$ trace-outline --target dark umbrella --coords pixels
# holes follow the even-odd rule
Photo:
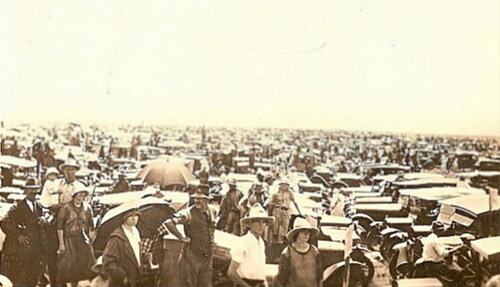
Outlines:
[[[137,227],[141,235],[141,238],[150,238],[150,239],[156,235],[156,230],[161,223],[172,216],[175,212],[173,208],[170,207],[170,201],[163,199],[150,196],[145,198],[140,199],[140,207],[139,209],[141,213]],[[105,247],[109,237],[114,230],[122,225],[122,217],[127,210],[124,209],[124,204],[111,209],[105,213],[97,228],[97,235],[93,244],[96,254],[101,254]]]

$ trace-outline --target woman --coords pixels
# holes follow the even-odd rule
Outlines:
[[[123,205],[124,210],[122,221],[122,225],[115,230],[110,236],[103,254],[103,264],[105,272],[111,277],[110,286],[116,287],[123,286],[131,286],[131,287],[151,285],[151,282],[144,282],[145,274],[151,270],[151,265],[152,257],[151,253],[145,254],[141,252],[141,240],[139,232],[136,226],[139,219],[139,215],[138,204],[133,202],[128,202]]]
[[[322,274],[319,250],[313,245],[308,243],[309,239],[315,237],[320,231],[316,228],[311,226],[307,220],[299,217],[294,221],[294,227],[287,235],[287,240],[292,243],[283,250],[280,259],[278,277],[277,276],[278,285],[284,287],[322,287]]]
[[[91,234],[94,235],[92,222],[93,216],[91,207],[83,199],[88,195],[88,191],[83,189],[72,192],[72,200],[62,206],[61,210],[59,211],[57,223],[59,246],[58,252],[59,256],[58,273],[58,279],[59,283],[65,283],[69,282],[73,286],[77,286],[80,280],[86,280],[92,278],[91,266],[94,264],[95,260],[91,243]]]

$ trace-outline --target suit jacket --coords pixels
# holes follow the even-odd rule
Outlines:
[[[1,226],[6,236],[2,252],[6,254],[14,255],[29,259],[33,256],[41,255],[44,249],[42,229],[38,219],[42,214],[42,206],[37,202],[35,202],[36,208],[35,212],[32,212],[27,202],[27,198],[25,200],[18,202],[14,208],[10,210],[6,218],[2,221]],[[19,244],[19,235],[27,236],[29,240],[29,245],[27,246]]]

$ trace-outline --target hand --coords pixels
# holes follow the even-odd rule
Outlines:
[[[28,237],[23,235],[20,235],[18,239],[18,240],[21,245],[28,246],[29,248],[30,242],[30,241]]]
[[[60,245],[58,250],[57,253],[57,254],[61,255],[65,253],[65,247],[64,245]]]
[[[151,252],[147,252],[149,253],[145,253],[144,255],[147,261],[151,263],[153,259],[153,256]]]
[[[186,244],[189,244],[191,240],[189,237],[184,237],[186,238],[182,238],[181,241],[182,242]]]
[[[123,284],[126,285],[128,285],[129,282],[127,277],[126,276],[123,280]]]
[[[89,237],[92,242],[93,242],[96,237],[97,233],[95,230],[89,232]]]

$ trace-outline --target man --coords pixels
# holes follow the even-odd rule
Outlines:
[[[126,173],[123,171],[121,171],[118,176],[119,176],[118,182],[117,182],[112,191],[112,193],[119,193],[129,191],[131,190],[131,187],[128,181],[127,182]]]
[[[275,217],[275,220],[270,229],[271,243],[277,243],[281,244],[286,242],[286,235],[288,231],[291,216],[290,209],[290,203],[293,202],[300,216],[303,216],[293,194],[289,189],[290,185],[288,182],[282,181],[279,184],[278,192],[270,196],[266,205],[268,209],[269,214]]]
[[[190,196],[194,199],[194,205],[179,213],[176,217],[169,219],[162,223],[158,229],[159,233],[163,235],[168,231],[185,244],[181,261],[181,268],[182,286],[212,287],[212,247],[214,243],[214,233],[215,227],[214,223],[215,215],[214,211],[210,209],[208,204],[210,197],[207,189],[202,189],[198,188],[196,192]],[[184,228],[185,238],[176,227],[177,224],[183,224]]]
[[[39,187],[32,178],[28,178],[24,189],[25,199],[19,202],[13,209],[9,211],[7,218],[2,223],[2,230],[6,233],[6,238],[3,247],[2,270],[3,274],[9,278],[15,286],[35,286],[43,272],[43,244],[41,223],[39,219],[42,214],[42,209],[36,200],[35,196]]]
[[[251,207],[249,214],[246,218],[241,219],[241,225],[249,228],[249,232],[245,235],[241,237],[240,243],[236,247],[231,249],[231,262],[227,273],[229,278],[234,281],[237,286],[251,287],[258,286],[265,286],[266,273],[265,272],[266,263],[265,244],[262,237],[266,228],[274,222],[274,217],[268,215],[262,206],[257,203]]]
[[[220,214],[219,212],[220,219],[218,227],[229,233],[234,234],[239,236],[241,234],[240,227],[240,211],[238,207],[238,204],[243,195],[241,191],[237,189],[236,179],[232,178],[228,181],[229,190],[223,198],[220,207]]]
[[[423,264],[421,268],[417,268],[415,272],[415,277],[434,277],[440,274],[449,274],[445,276],[452,278],[458,271],[444,260],[452,253],[460,248],[461,245],[447,250],[447,246],[440,241],[438,236],[443,234],[445,231],[445,227],[443,223],[435,220],[432,224],[432,228],[433,232],[428,236],[422,239],[423,247],[422,257],[417,262],[417,264]]]
[[[64,204],[72,200],[72,195],[74,191],[84,189],[87,187],[83,182],[76,180],[76,172],[81,168],[75,160],[70,158],[64,163],[60,165],[59,169],[64,176],[60,181],[59,190],[60,194],[59,199],[59,204]]]

